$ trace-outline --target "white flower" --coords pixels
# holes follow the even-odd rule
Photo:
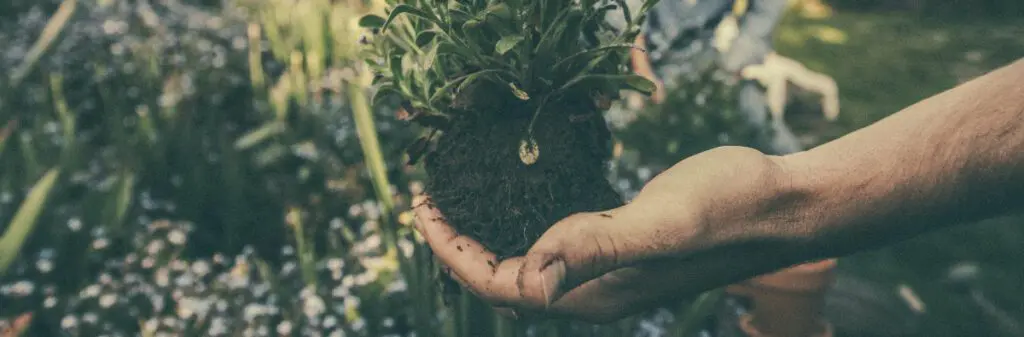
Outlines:
[[[146,252],[151,255],[155,255],[159,253],[164,247],[164,242],[162,241],[156,240],[158,241],[153,241],[148,244],[146,248]]]
[[[357,331],[362,330],[364,329],[366,325],[366,321],[362,318],[361,317],[354,320],[351,325],[352,329]]]
[[[356,297],[347,297],[343,300],[343,304],[346,312],[354,311],[354,310],[358,309],[360,303],[360,299]]]
[[[15,283],[11,286],[9,290],[13,295],[18,296],[27,296],[33,293],[35,287],[33,283],[29,281],[20,281]]]
[[[73,315],[67,315],[62,319],[60,324],[61,328],[66,330],[69,329],[76,327],[78,323],[78,319]]]
[[[152,318],[147,320],[146,321],[143,326],[143,330],[149,332],[154,332],[158,329],[159,325],[159,324],[158,320]]]
[[[81,230],[82,226],[82,221],[78,218],[72,218],[68,220],[68,226],[71,231],[74,232]]]
[[[90,312],[83,315],[82,320],[87,323],[94,324],[98,321],[98,317],[96,313]]]
[[[193,263],[191,269],[193,273],[200,277],[204,276],[210,272],[210,265],[206,262],[202,260]]]
[[[402,292],[406,290],[407,290],[407,285],[405,281],[401,279],[398,279],[389,284],[386,290],[386,292],[391,293],[395,293]]]
[[[157,269],[154,276],[157,286],[161,287],[165,287],[169,286],[170,282],[170,274],[167,268],[162,267]]]
[[[312,318],[320,315],[324,313],[326,309],[326,306],[323,300],[319,296],[313,295],[306,298],[304,302],[303,310],[306,316]]]
[[[92,284],[87,287],[80,292],[79,297],[84,298],[89,298],[97,296],[100,292],[100,286],[96,284]]]
[[[324,319],[322,323],[322,327],[327,328],[332,328],[337,325],[337,318],[334,316],[329,316]]]
[[[344,262],[342,259],[338,258],[332,258],[327,261],[328,268],[332,271],[336,271],[341,270],[344,266]]]
[[[349,289],[349,288],[343,285],[339,285],[332,290],[332,296],[339,298],[348,296],[350,294]]]
[[[185,243],[186,239],[186,237],[184,233],[177,229],[172,231],[168,234],[168,241],[175,245],[181,245]]]
[[[229,331],[227,325],[222,317],[215,317],[210,321],[210,326],[208,330],[208,335],[220,335],[225,334]]]
[[[278,334],[283,335],[287,335],[291,333],[292,329],[292,325],[290,321],[285,320],[278,324],[276,330]]]
[[[243,319],[247,322],[252,322],[257,318],[266,314],[267,312],[265,305],[255,304],[248,304],[243,310]]]
[[[116,294],[103,294],[99,299],[99,305],[103,308],[107,308],[111,307],[115,303],[117,298]]]
[[[92,243],[92,248],[97,250],[101,250],[105,248],[109,245],[109,241],[104,238],[100,238],[95,240]]]

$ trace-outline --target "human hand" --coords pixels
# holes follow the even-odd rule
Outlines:
[[[453,279],[504,314],[516,317],[564,317],[596,322],[608,322],[698,293],[797,263],[803,260],[797,234],[800,222],[796,212],[789,212],[792,196],[784,192],[786,172],[776,159],[746,148],[726,147],[705,152],[683,161],[653,179],[629,205],[606,211],[575,214],[553,225],[523,256],[497,261],[495,255],[471,238],[460,235],[445,223],[442,215],[424,196],[415,201],[417,227]]]

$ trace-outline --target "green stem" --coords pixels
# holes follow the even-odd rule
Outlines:
[[[13,89],[19,86],[24,77],[28,75],[43,55],[54,43],[54,42],[74,13],[77,4],[77,0],[65,0],[59,7],[57,11],[47,23],[39,38],[29,51],[24,60],[11,74],[9,87]]]

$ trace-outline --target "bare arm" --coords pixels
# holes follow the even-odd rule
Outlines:
[[[456,280],[495,306],[538,315],[562,315],[599,322],[611,321],[673,299],[745,279],[804,261],[833,257],[898,241],[935,229],[995,215],[1024,204],[1024,59],[963,85],[927,99],[870,126],[812,150],[781,157],[765,155],[750,148],[722,147],[690,157],[658,175],[626,206],[606,211],[575,214],[551,226],[524,256],[499,261],[471,238],[459,235],[444,222],[441,213],[427,201],[417,203],[417,227]]]
[[[974,80],[918,103],[872,125],[812,150],[784,157],[779,161],[789,173],[790,183],[783,197],[791,201],[790,218],[801,225],[791,229],[808,235],[821,256],[833,256],[883,245],[946,226],[998,215],[1024,205],[1024,58]]]

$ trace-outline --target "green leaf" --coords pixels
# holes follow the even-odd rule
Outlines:
[[[403,64],[403,55],[392,55],[389,59],[388,65],[390,70],[391,70],[392,76],[396,83],[401,84],[404,79]]]
[[[655,6],[659,3],[659,0],[647,0],[642,6],[639,12],[643,15],[649,12],[649,10]]]
[[[519,88],[513,83],[508,83],[511,88],[515,96],[521,100],[526,101],[530,99],[530,96],[526,92]]]
[[[511,74],[506,71],[498,69],[490,69],[469,74],[449,81],[446,85],[435,92],[430,99],[430,104],[432,105],[437,103],[450,91],[458,85],[458,91],[462,90],[470,84],[469,81],[475,81],[482,76],[490,74],[500,74],[498,73]]]
[[[400,95],[401,93],[397,89],[393,83],[389,82],[383,82],[378,88],[375,92],[371,99],[371,104],[376,105],[380,103],[384,99],[392,95]]]
[[[13,132],[16,125],[16,120],[12,120],[7,122],[7,124],[2,128],[0,128],[0,156],[2,156],[8,140],[10,136]]]
[[[415,42],[417,46],[422,47],[428,44],[434,40],[437,35],[437,31],[432,30],[428,30],[422,32],[417,35]]]
[[[128,211],[133,199],[135,182],[135,174],[131,172],[127,171],[122,173],[119,186],[116,197],[113,200],[113,214],[108,223],[119,227],[123,224]]]
[[[502,70],[493,69],[491,70],[486,70],[477,72],[467,76],[465,80],[458,86],[457,92],[461,92],[471,85],[481,80],[488,80],[495,81],[499,79],[497,75],[503,72]]]
[[[430,14],[412,6],[405,4],[400,4],[393,9],[384,23],[381,27],[381,32],[386,32],[392,23],[399,15],[408,13],[409,14],[423,18],[431,21],[440,26],[440,22]]]
[[[234,147],[237,150],[244,151],[269,139],[274,136],[282,133],[287,129],[283,122],[275,120],[266,124],[255,130],[249,132],[236,140]]]
[[[656,89],[656,85],[645,77],[634,74],[619,75],[601,74],[583,75],[575,78],[560,88],[557,92],[564,92],[582,83],[592,82],[596,81],[601,82],[610,83],[621,89],[631,89],[649,95],[653,94]]]
[[[4,275],[6,271],[17,256],[22,246],[37,224],[39,216],[60,173],[59,169],[55,168],[49,170],[31,189],[14,216],[12,222],[8,225],[3,237],[0,237],[0,276]]]
[[[557,70],[562,67],[569,65],[576,61],[583,59],[589,56],[592,57],[603,57],[608,52],[620,49],[640,49],[633,44],[613,44],[583,51],[577,53],[559,61],[553,68]]]
[[[484,17],[481,18],[486,21],[488,17],[492,16],[508,21],[512,19],[512,12],[507,4],[503,3],[498,3],[487,8],[483,13]]]
[[[495,51],[500,55],[505,55],[508,51],[512,49],[522,41],[524,40],[524,36],[520,35],[512,35],[504,37],[498,41],[495,47]]]
[[[386,21],[385,19],[376,15],[371,14],[363,16],[358,23],[360,27],[369,28],[380,28],[384,26]]]

